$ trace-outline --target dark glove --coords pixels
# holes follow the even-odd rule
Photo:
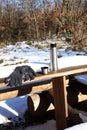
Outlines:
[[[24,65],[26,66],[20,66],[15,68],[15,70],[11,73],[9,77],[5,78],[4,82],[7,83],[8,83],[9,86],[13,87],[22,85],[22,80],[26,81],[27,80],[31,80],[35,78],[36,74],[36,73],[30,66]]]
[[[37,74],[36,73],[31,67],[26,65],[27,66],[22,66],[22,78],[24,81],[29,80],[33,80]]]

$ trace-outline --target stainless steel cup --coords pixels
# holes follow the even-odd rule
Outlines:
[[[44,66],[45,67],[41,67],[42,74],[47,74],[48,72],[48,67]]]

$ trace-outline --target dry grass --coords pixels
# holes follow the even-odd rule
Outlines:
[[[0,64],[4,62],[3,59],[0,59]]]

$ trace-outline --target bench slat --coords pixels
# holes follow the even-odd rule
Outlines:
[[[32,82],[23,83],[21,86],[15,87],[6,86],[2,88],[0,88],[0,93],[3,93],[16,90],[27,89],[27,87],[33,87],[38,86],[43,84],[47,84],[51,82],[53,80],[49,79],[45,79],[45,80],[31,81]]]
[[[20,86],[18,87],[14,87],[6,86],[2,88],[0,88],[0,100],[6,100],[7,99],[16,97],[21,96],[28,94],[36,93],[41,91],[45,91],[51,89],[52,88],[51,81],[53,80],[49,79],[45,79],[47,80],[41,80],[35,81],[24,83]]]

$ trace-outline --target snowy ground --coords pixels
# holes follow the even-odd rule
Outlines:
[[[4,59],[3,60],[4,62],[0,64],[0,78],[5,77],[7,77],[14,69],[17,66],[27,64],[25,65],[29,65],[36,71],[40,71],[42,66],[50,66],[50,49],[45,47],[46,48],[39,49],[28,45],[23,42],[22,43],[14,45],[10,45],[1,49],[0,50],[0,60]],[[1,101],[0,102],[0,124],[4,123],[9,122],[9,118],[10,119],[15,123],[20,120],[21,119],[24,123],[24,119],[23,116],[25,112],[27,109],[27,103],[26,98],[27,100],[27,95],[23,96],[12,99]],[[63,68],[71,66],[76,66],[80,65],[87,64],[87,52],[83,52],[77,53],[79,52],[66,51],[64,47],[64,49],[60,49],[56,52],[59,54],[63,56],[64,57],[58,58],[58,69]],[[46,130],[45,124],[47,126],[48,123],[48,129],[56,130],[55,123],[54,119],[44,124],[41,125],[43,125],[40,129],[40,126],[34,127],[36,128],[32,127],[26,128],[26,130],[38,130],[39,127],[39,130]],[[76,76],[77,80],[78,80],[83,83],[87,85],[87,80],[86,82],[87,76],[87,75],[82,75],[80,76]],[[76,55],[76,54],[80,54],[81,55]],[[44,127],[44,129],[41,128]],[[51,129],[50,127],[51,124]],[[20,119],[19,118],[20,116]]]

